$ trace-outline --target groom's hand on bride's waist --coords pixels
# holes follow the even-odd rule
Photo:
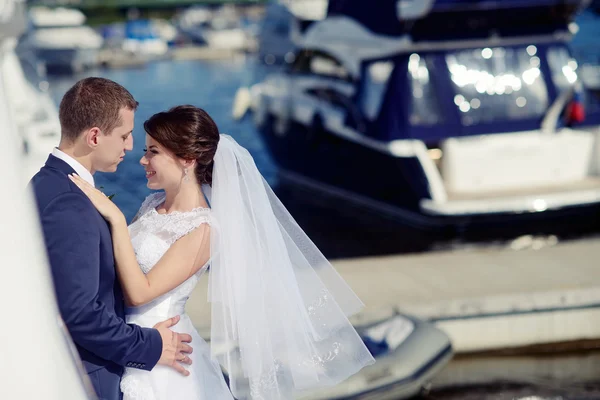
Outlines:
[[[163,345],[161,356],[158,362],[158,364],[169,366],[173,368],[184,376],[188,376],[189,372],[181,364],[186,364],[190,365],[192,362],[188,354],[192,354],[192,347],[188,345],[192,340],[191,336],[187,334],[177,333],[168,329],[178,323],[180,318],[178,315],[165,321],[158,323],[153,327],[158,330],[161,336]]]

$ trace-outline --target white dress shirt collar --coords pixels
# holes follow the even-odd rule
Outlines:
[[[95,186],[93,175],[82,165],[77,161],[73,158],[57,148],[53,148],[52,155],[62,160],[68,164],[80,177],[89,183],[93,186]]]

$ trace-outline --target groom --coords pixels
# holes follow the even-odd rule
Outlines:
[[[94,186],[94,172],[115,172],[125,153],[133,148],[132,132],[134,123],[134,113],[138,104],[127,90],[115,82],[101,78],[86,78],[76,83],[64,96],[60,105],[61,140],[59,148],[55,148],[44,166],[32,179],[30,183],[34,190],[50,263],[59,309],[99,398],[105,400],[121,399],[120,380],[124,367],[151,370],[157,363],[173,367],[185,376],[189,374],[179,362],[189,364],[191,336],[172,332],[169,328],[178,322],[178,316],[158,324],[152,330],[124,323],[124,303],[122,290],[116,278],[111,235],[108,225],[85,195],[68,179],[67,174],[76,173]]]

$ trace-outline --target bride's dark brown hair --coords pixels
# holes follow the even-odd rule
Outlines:
[[[213,160],[220,137],[218,127],[211,117],[203,109],[190,105],[183,105],[174,107],[167,111],[155,114],[144,122],[144,129],[149,135],[176,156],[183,160],[196,160],[195,175],[199,184],[212,184]]]

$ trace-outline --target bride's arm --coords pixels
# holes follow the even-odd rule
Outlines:
[[[70,175],[71,179],[88,197],[96,208],[110,224],[117,272],[124,292],[126,302],[130,305],[135,306],[142,305],[177,287],[206,264],[210,257],[210,225],[204,223],[194,230],[176,241],[161,258],[148,274],[144,274],[137,261],[131,242],[125,217],[118,207],[101,192],[76,175]]]
[[[137,261],[130,239],[125,217],[110,221],[116,266],[118,275],[123,288],[126,302],[130,305],[137,306],[145,304],[178,286],[194,274],[208,262],[210,255],[210,228],[208,224],[202,224],[190,233],[177,240],[161,258],[148,274],[143,273]]]

